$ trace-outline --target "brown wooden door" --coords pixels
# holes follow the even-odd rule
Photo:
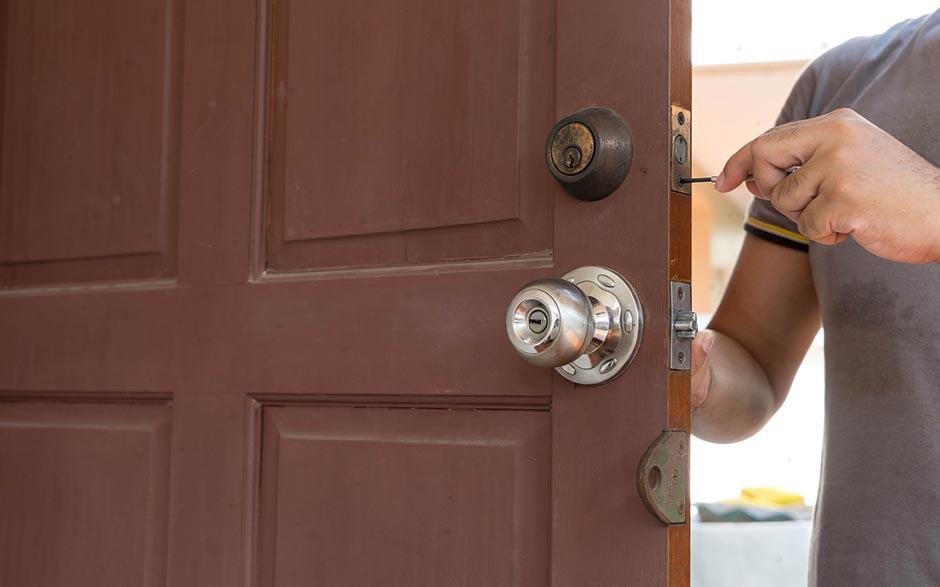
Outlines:
[[[688,428],[687,375],[668,371],[668,281],[689,278],[689,199],[669,191],[669,106],[690,101],[688,1],[373,0],[1,0],[0,5],[0,486],[0,586],[542,586],[681,585],[687,583],[688,528],[664,526],[645,510],[633,483],[637,462],[664,428]],[[599,387],[578,387],[517,357],[505,337],[506,304],[521,284],[585,265],[611,266],[635,285],[648,318],[638,357],[621,377]],[[631,174],[611,198],[589,204],[569,197],[546,171],[543,149],[547,132],[559,118],[592,104],[617,110],[632,128],[637,150]]]

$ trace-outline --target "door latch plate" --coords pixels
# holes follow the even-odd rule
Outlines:
[[[687,522],[688,454],[688,432],[680,430],[665,430],[662,434],[648,449],[640,461],[637,471],[637,489],[641,499],[649,511],[666,525],[681,524]]]
[[[670,282],[670,289],[670,370],[691,370],[691,344],[695,337],[698,329],[696,315],[691,309],[692,297],[690,284],[683,282]]]
[[[690,110],[672,104],[671,109],[670,171],[670,190],[691,196],[692,184],[680,182],[680,178],[690,178],[692,169],[691,160],[692,135],[691,130],[691,114]]]

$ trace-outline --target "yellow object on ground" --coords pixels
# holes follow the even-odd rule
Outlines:
[[[805,501],[802,495],[797,493],[775,488],[766,487],[764,488],[748,488],[742,489],[740,497],[735,499],[723,501],[724,504],[747,505],[753,505],[767,507],[782,507],[805,506]]]

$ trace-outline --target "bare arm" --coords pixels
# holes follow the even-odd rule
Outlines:
[[[717,191],[727,192],[744,182],[756,197],[769,200],[775,209],[793,221],[804,236],[825,246],[839,243],[850,237],[872,254],[891,260],[910,263],[940,262],[940,169],[852,110],[841,109],[822,116],[781,125],[750,141],[730,158],[716,182]],[[729,443],[750,436],[760,429],[784,401],[797,368],[819,326],[820,317],[807,255],[748,235],[727,291],[710,326],[693,344],[693,432],[706,440]]]
[[[700,334],[693,344],[693,432],[699,437],[712,442],[734,442],[751,436],[762,427],[783,403],[799,365],[820,326],[819,312],[807,253],[786,248],[748,234],[729,284],[717,311],[707,330]]]

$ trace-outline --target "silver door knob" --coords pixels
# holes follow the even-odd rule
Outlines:
[[[600,267],[582,267],[567,274],[561,279],[540,279],[527,284],[512,299],[506,317],[507,334],[516,352],[529,362],[541,367],[553,367],[567,379],[583,384],[597,384],[613,378],[631,361],[637,349],[642,331],[642,311],[636,294],[629,282],[612,270]]]
[[[540,279],[530,283],[517,293],[510,305],[507,328],[511,343],[522,357],[537,366],[556,367],[572,362],[584,353],[589,345],[596,328],[591,303],[586,294],[571,282],[558,279]]]

